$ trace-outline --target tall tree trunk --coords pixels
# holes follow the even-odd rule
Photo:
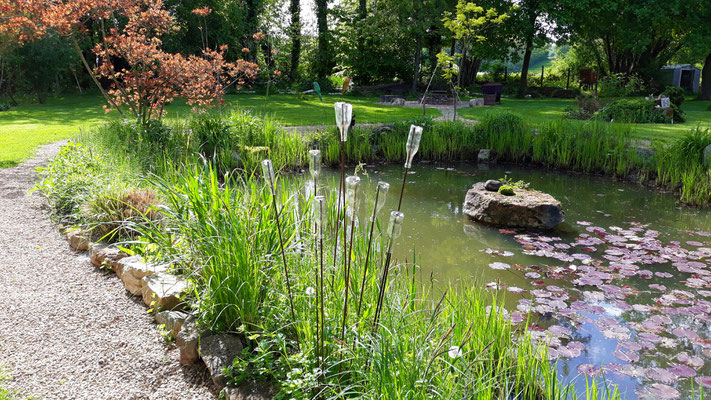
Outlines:
[[[290,4],[291,22],[290,30],[291,40],[291,60],[289,78],[292,83],[296,78],[296,76],[300,58],[301,46],[301,34],[300,11],[300,0],[291,0]]]
[[[700,93],[700,98],[704,100],[711,100],[711,53],[709,53],[706,58],[704,64],[702,72],[702,83]]]
[[[322,78],[326,76],[331,72],[332,64],[328,25],[327,17],[328,13],[328,0],[315,0],[318,35],[318,40],[316,73],[319,78]]]
[[[91,78],[106,100],[109,105],[113,108],[117,110],[121,117],[126,117],[121,109],[113,100],[107,93],[103,88],[88,63],[74,35],[71,35],[70,39],[75,50],[79,56],[84,66]]]
[[[417,90],[417,86],[419,79],[421,59],[422,45],[422,35],[418,34],[416,42],[416,50],[415,54],[414,63],[413,79],[411,89],[411,94],[416,94]]]
[[[532,52],[532,47],[533,45],[531,36],[527,40],[526,45],[520,79],[519,97],[523,97],[525,94],[527,86],[528,71]]]

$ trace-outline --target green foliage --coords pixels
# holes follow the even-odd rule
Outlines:
[[[11,107],[11,105],[6,103],[0,103],[0,112],[9,110]]]
[[[48,166],[40,169],[40,179],[34,189],[40,190],[47,198],[55,216],[72,221],[77,221],[79,217],[80,207],[91,199],[98,188],[103,187],[107,179],[105,175],[110,166],[107,160],[84,145],[75,143],[70,143],[61,148],[59,153]]]
[[[704,149],[711,144],[711,130],[694,129],[682,138],[668,146],[658,146],[655,156],[657,175],[660,183],[681,191],[681,200],[693,204],[701,205],[711,203],[711,176],[706,165],[704,165]]]
[[[686,94],[684,89],[679,87],[667,86],[661,94],[662,96],[669,97],[671,103],[679,108],[683,104]]]
[[[44,37],[25,43],[17,48],[10,60],[11,65],[21,70],[21,75],[36,96],[39,103],[45,102],[59,76],[70,68],[78,65],[78,60],[74,51],[65,39],[56,34],[50,34]]]
[[[618,175],[627,175],[637,167],[637,155],[630,145],[629,130],[622,127],[594,121],[584,124],[580,124],[573,121],[560,120],[539,126],[539,131],[533,140],[532,160],[540,164],[561,168],[581,170],[588,172],[598,171]]]
[[[666,110],[656,107],[655,100],[637,99],[619,99],[608,103],[594,114],[594,118],[605,121],[614,121],[630,123],[658,123],[683,122],[684,118],[683,111],[674,104]]]
[[[507,176],[502,177],[504,178],[499,178],[499,180],[502,184],[507,185],[513,188],[523,189],[527,189],[530,187],[530,183],[521,180],[515,181]]]
[[[605,105],[606,102],[600,101],[598,97],[594,95],[589,95],[583,94],[576,97],[577,108],[568,107],[567,114],[567,118],[573,119],[586,120],[592,119],[596,112]]]
[[[610,74],[599,79],[599,85],[598,92],[601,97],[625,97],[637,95],[648,94],[641,78],[634,75],[614,74]]]
[[[514,188],[508,185],[503,185],[499,188],[498,193],[507,196],[511,196],[515,195]]]

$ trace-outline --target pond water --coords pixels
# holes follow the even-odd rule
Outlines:
[[[405,214],[402,236],[398,239],[394,257],[411,260],[415,254],[424,280],[432,277],[440,282],[460,281],[506,292],[507,307],[514,322],[522,323],[530,312],[533,334],[541,343],[550,342],[550,355],[557,360],[561,377],[576,384],[584,392],[585,376],[604,376],[607,381],[618,385],[623,398],[690,398],[691,386],[711,385],[711,343],[709,329],[711,316],[711,233],[711,212],[677,206],[675,195],[663,194],[635,184],[614,181],[609,178],[500,165],[485,169],[469,164],[436,164],[419,162],[409,174],[402,210]],[[466,192],[474,182],[505,177],[530,182],[531,188],[552,194],[563,204],[566,221],[560,229],[548,233],[518,230],[501,230],[471,222],[461,212]],[[396,208],[402,176],[402,166],[366,166],[361,186],[370,197],[378,180],[389,182],[391,187],[381,220],[385,219],[386,211]],[[324,180],[337,180],[337,171],[324,171]]]

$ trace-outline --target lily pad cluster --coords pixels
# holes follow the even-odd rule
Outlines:
[[[530,288],[522,288],[497,284],[488,288],[508,291],[510,295],[521,296],[510,316],[513,323],[529,322],[529,331],[538,344],[546,347],[549,359],[576,359],[577,371],[583,375],[613,379],[614,375],[638,380],[636,393],[639,398],[677,399],[681,396],[680,389],[692,386],[711,387],[711,377],[702,375],[711,365],[706,365],[711,355],[711,341],[708,337],[711,320],[711,245],[707,232],[682,232],[687,235],[696,235],[699,240],[665,242],[660,239],[661,233],[639,223],[632,223],[627,227],[597,227],[586,221],[578,221],[579,233],[573,239],[507,230],[499,232],[511,235],[520,244],[523,254],[541,258],[541,262],[535,265],[510,264],[497,259],[488,266],[503,273],[518,273],[529,281]],[[598,366],[588,361],[592,356],[585,342],[593,334],[612,344],[612,350]],[[510,257],[511,253],[495,249],[484,249],[494,257]]]

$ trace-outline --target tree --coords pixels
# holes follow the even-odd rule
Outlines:
[[[462,50],[461,53],[453,54],[458,61],[458,70],[461,71],[462,67],[462,61],[467,59],[467,52],[472,44],[486,42],[485,34],[494,27],[504,22],[509,16],[504,13],[500,13],[494,8],[485,9],[477,4],[462,0],[456,5],[456,14],[446,13],[443,21],[444,27],[450,31],[454,39],[458,41]],[[461,73],[457,73],[457,86],[461,85]]]
[[[551,25],[547,13],[552,6],[547,0],[522,0],[511,10],[511,18],[508,25],[510,28],[514,41],[518,43],[519,48],[523,48],[522,67],[520,77],[519,97],[526,93],[528,73],[532,54],[534,49],[542,47],[550,41],[549,33],[547,27]]]
[[[318,78],[323,78],[330,74],[334,65],[331,43],[331,36],[328,25],[328,0],[315,0],[317,28],[318,32],[317,41],[317,49],[315,71]]]
[[[290,0],[290,4],[289,11],[291,15],[291,23],[289,28],[289,32],[291,39],[291,60],[289,72],[289,78],[292,82],[295,80],[298,68],[301,51],[301,28],[300,15],[301,9],[300,4],[300,0]]]
[[[653,79],[658,72],[660,67],[667,63],[683,46],[684,37],[690,32],[688,0],[619,0],[612,2],[601,2],[597,0],[559,0],[549,11],[555,21],[556,31],[572,43],[585,47],[595,54],[597,68],[602,75],[616,73],[628,75],[637,74],[649,80]]]
[[[442,76],[450,83],[454,99],[454,115],[452,119],[456,119],[456,106],[459,99],[458,92],[460,88],[462,60],[466,59],[467,51],[471,43],[483,43],[486,39],[484,33],[508,19],[508,14],[499,14],[495,8],[486,9],[473,3],[459,0],[455,14],[446,13],[443,21],[444,27],[452,33],[454,39],[460,42],[462,52],[448,55],[443,51],[438,54],[438,62],[442,71]],[[454,76],[458,78],[454,83]]]
[[[65,42],[55,34],[48,34],[42,38],[25,44],[14,50],[16,67],[20,70],[25,79],[30,85],[36,96],[37,100],[40,104],[44,103],[50,91],[51,86],[56,80],[60,73],[67,71],[73,65],[78,61],[73,49]]]
[[[221,103],[227,78],[233,79],[232,83],[241,84],[256,75],[256,65],[242,60],[232,63],[224,62],[225,46],[216,51],[205,48],[201,56],[190,55],[186,57],[179,53],[170,53],[161,49],[161,36],[177,28],[171,15],[164,9],[162,0],[27,0],[22,2],[13,2],[8,5],[0,3],[0,21],[6,22],[0,26],[0,34],[10,33],[25,41],[30,41],[44,37],[51,32],[70,38],[85,67],[109,104],[107,109],[116,109],[124,116],[120,106],[126,105],[137,119],[144,123],[151,118],[160,116],[164,105],[178,96],[185,97],[191,105],[206,107]],[[95,70],[90,67],[79,46],[77,36],[86,31],[86,24],[90,21],[97,21],[100,25],[101,39],[93,49],[102,62]],[[109,91],[105,91],[97,79],[97,75],[107,78],[112,82]],[[118,19],[124,20],[126,24],[120,24]]]

